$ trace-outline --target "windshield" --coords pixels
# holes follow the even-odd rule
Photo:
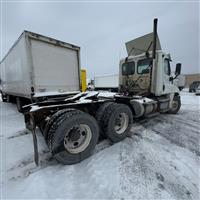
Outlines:
[[[134,74],[135,70],[135,62],[134,61],[132,62],[123,63],[122,68],[122,75],[130,75]]]

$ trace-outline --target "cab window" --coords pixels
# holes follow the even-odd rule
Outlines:
[[[164,59],[164,72],[166,75],[170,75],[171,74],[170,63],[169,59]]]
[[[152,59],[148,59],[150,58],[147,59],[139,60],[137,64],[137,73],[140,74],[148,74],[150,70],[150,69],[152,66]]]
[[[123,63],[122,68],[122,75],[131,75],[135,73],[135,62],[126,62],[128,63]]]

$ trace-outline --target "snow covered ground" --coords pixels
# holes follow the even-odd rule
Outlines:
[[[1,127],[0,137],[1,143],[1,197],[4,199],[31,199],[35,198],[40,199],[60,198],[71,199],[128,199],[196,199],[200,199],[199,193],[200,171],[200,150],[199,146],[200,126],[200,97],[194,95],[185,91],[181,93],[182,101],[182,106],[178,115],[160,115],[151,119],[146,119],[142,121],[134,123],[131,132],[130,137],[119,143],[112,145],[106,140],[98,144],[96,148],[93,156],[76,165],[64,166],[56,162],[51,156],[45,143],[43,138],[38,131],[40,152],[40,166],[36,167],[33,160],[33,154],[32,135],[25,128],[22,114],[18,113],[14,104],[4,103],[0,102],[1,115],[0,113]]]

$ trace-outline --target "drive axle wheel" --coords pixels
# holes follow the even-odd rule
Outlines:
[[[55,119],[50,128],[48,133],[47,140],[48,145],[54,157],[60,162],[64,164],[74,164],[79,162],[85,159],[90,156],[98,140],[99,134],[99,130],[98,125],[96,121],[93,117],[88,114],[78,110],[72,109],[69,111],[64,113]]]
[[[48,138],[50,135],[48,134],[51,127],[55,121],[56,120],[59,118],[63,119],[62,118],[61,116],[63,116],[61,115],[68,113],[66,112],[70,112],[74,110],[75,109],[66,108],[68,109],[63,109],[58,111],[52,115],[50,119],[48,121],[44,129],[43,134],[44,137],[47,143],[48,146]]]
[[[97,112],[95,117],[99,125],[100,131],[100,139],[102,139],[106,138],[106,135],[105,135],[103,130],[102,129],[103,118],[105,113],[105,109],[110,105],[115,103],[112,102],[106,102],[102,104],[97,111]]]
[[[115,120],[115,126],[114,128],[117,134],[121,134],[128,128],[129,122],[129,118],[128,114],[124,113],[120,113]]]
[[[86,124],[80,124],[77,126],[72,127],[70,130],[69,129],[65,135],[64,142],[64,146],[67,151],[73,154],[79,153],[85,150],[87,146],[88,146],[90,142],[92,137],[92,133],[90,127]]]
[[[122,140],[128,136],[133,120],[132,113],[130,109],[127,105],[123,104],[121,104],[113,103],[106,108],[104,112],[102,127],[103,130],[105,135],[113,142],[118,142]]]

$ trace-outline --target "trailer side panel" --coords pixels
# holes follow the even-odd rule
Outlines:
[[[1,77],[1,88],[2,92],[11,95],[25,97],[29,98],[30,96],[31,91],[30,74],[30,64],[27,55],[26,47],[26,43],[24,34],[23,33],[19,39],[6,56],[5,59],[2,60],[0,68],[1,74],[0,79]]]

